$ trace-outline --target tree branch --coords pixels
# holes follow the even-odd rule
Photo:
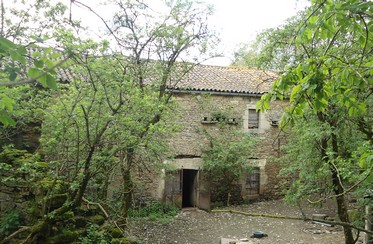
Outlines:
[[[330,199],[344,195],[346,195],[346,194],[354,189],[362,183],[369,177],[372,172],[373,167],[371,167],[368,172],[367,175],[360,180],[352,186],[349,188],[343,191],[342,193],[330,196],[320,199],[316,201],[312,201],[308,199],[307,200],[309,203],[314,204],[319,203],[327,199]]]
[[[56,68],[60,66],[64,63],[71,57],[72,57],[72,55],[71,53],[66,56],[66,57],[50,68],[44,71],[44,72],[33,78],[28,79],[20,80],[13,82],[0,82],[0,86],[13,86],[27,84],[36,82],[37,80],[38,79],[47,73],[48,73]]]
[[[307,221],[305,222],[314,221],[316,220],[307,217],[299,217],[282,215],[266,214],[256,213],[252,213],[234,210],[228,210],[230,209],[226,210],[211,210],[211,212],[216,213],[232,213],[239,214],[247,216],[258,217],[275,218],[279,219],[300,220]],[[373,231],[369,230],[366,230],[348,223],[344,222],[333,221],[325,220],[321,220],[317,219],[317,222],[333,225],[337,225],[345,227],[349,227],[357,230],[363,232],[370,234],[373,234]]]
[[[8,236],[0,242],[1,243],[6,243],[10,240],[12,239],[17,235],[21,233],[26,231],[30,231],[31,229],[31,227],[27,226],[23,226],[25,227],[22,227],[16,231],[12,233],[12,234]]]

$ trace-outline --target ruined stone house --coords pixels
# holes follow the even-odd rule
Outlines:
[[[210,209],[210,192],[209,185],[203,177],[201,152],[208,142],[204,134],[199,132],[201,128],[207,128],[213,131],[217,124],[216,114],[223,109],[233,111],[231,117],[225,118],[246,133],[251,133],[261,139],[255,150],[257,155],[255,159],[248,159],[248,164],[254,166],[254,170],[250,174],[243,176],[239,183],[241,187],[241,195],[243,199],[255,199],[260,197],[271,198],[279,195],[278,165],[273,159],[279,156],[279,148],[283,139],[279,134],[278,123],[282,113],[282,104],[278,101],[274,102],[270,110],[266,112],[256,112],[256,104],[261,96],[268,91],[276,76],[274,72],[266,72],[256,69],[251,69],[236,67],[225,67],[202,65],[198,65],[179,82],[170,88],[179,106],[179,113],[177,122],[182,125],[181,131],[175,134],[170,140],[171,145],[175,153],[175,159],[165,161],[176,170],[169,172],[163,172],[166,176],[152,183],[153,188],[152,192],[153,196],[171,203],[179,207],[197,207],[205,209]],[[209,102],[206,106],[206,96]]]
[[[247,160],[249,164],[255,167],[251,174],[243,176],[239,183],[241,185],[239,194],[245,199],[268,198],[276,197],[281,193],[279,189],[280,184],[277,176],[280,166],[272,159],[279,156],[279,148],[284,139],[279,134],[278,123],[282,113],[282,105],[278,100],[273,103],[270,111],[264,112],[256,112],[256,103],[264,93],[268,91],[276,76],[274,72],[266,72],[256,69],[251,69],[236,67],[225,67],[202,65],[197,65],[177,83],[168,88],[177,102],[179,110],[177,121],[181,126],[181,130],[169,139],[176,157],[163,162],[175,170],[170,171],[164,170],[162,178],[157,174],[138,192],[142,193],[148,192],[151,197],[169,202],[181,208],[188,207],[197,207],[210,210],[211,190],[202,170],[202,151],[209,142],[204,134],[200,132],[201,127],[213,130],[217,128],[216,112],[230,110],[232,115],[226,119],[246,133],[250,133],[260,138],[260,142],[256,148],[256,158]],[[72,79],[70,73],[59,73],[67,81]],[[0,198],[5,203],[12,198],[7,195]],[[116,192],[119,188],[114,181],[112,186]]]

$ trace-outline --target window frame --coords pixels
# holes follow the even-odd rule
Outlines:
[[[248,111],[248,129],[259,129],[260,125],[260,113],[256,111],[256,109],[249,108]]]
[[[253,167],[252,171],[249,173],[247,173],[246,181],[245,184],[245,188],[248,195],[259,195],[260,193],[260,167]]]

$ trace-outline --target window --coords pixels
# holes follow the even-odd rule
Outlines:
[[[259,128],[259,113],[257,113],[255,109],[249,109],[248,120],[248,128],[251,129]]]
[[[246,182],[246,186],[247,194],[250,195],[255,195],[259,194],[260,186],[260,171],[259,167],[255,167],[251,172],[251,173],[247,175]]]

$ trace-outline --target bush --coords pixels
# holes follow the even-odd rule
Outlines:
[[[112,237],[107,231],[100,231],[98,225],[93,224],[88,227],[86,236],[79,238],[79,243],[86,244],[96,243],[99,244],[106,244],[111,243]]]
[[[7,212],[6,212],[0,222],[0,237],[3,237],[9,235],[18,229],[18,228],[23,222],[23,217],[21,212],[17,210],[11,210]]]

